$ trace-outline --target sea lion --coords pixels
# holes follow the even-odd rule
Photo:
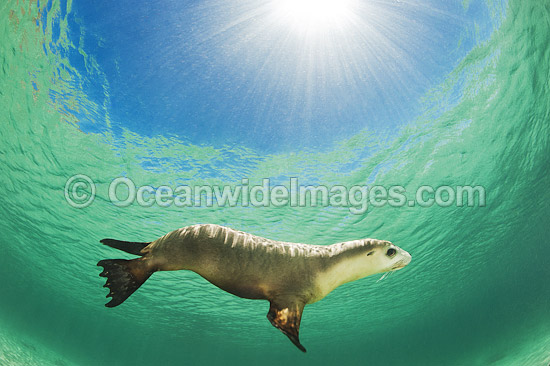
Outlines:
[[[156,271],[192,270],[219,288],[237,296],[250,299],[262,299],[270,301],[270,308],[267,317],[273,326],[281,330],[301,351],[306,352],[299,340],[299,329],[301,317],[305,305],[319,301],[338,286],[373,274],[397,270],[406,266],[411,261],[411,255],[388,241],[372,239],[363,239],[324,246],[293,243],[275,241],[217,225],[208,224],[185,227],[171,232],[152,242],[128,242],[110,239],[100,240],[103,244],[142,257],[130,260],[116,259],[101,260],[98,265],[104,268],[100,276],[108,278],[104,287],[111,289],[107,297],[113,298],[104,306],[111,307],[120,305]]]

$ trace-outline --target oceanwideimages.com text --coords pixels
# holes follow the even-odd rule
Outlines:
[[[300,185],[298,177],[290,178],[287,185],[271,184],[271,179],[265,177],[260,184],[251,184],[248,178],[244,178],[237,185],[181,185],[175,186],[163,185],[155,187],[150,185],[136,185],[129,177],[116,177],[109,185],[106,195],[111,203],[118,207],[127,207],[131,205],[167,207],[171,206],[180,207],[285,207],[345,207],[353,214],[364,214],[368,209],[386,206],[399,207],[430,207],[435,205],[441,207],[484,207],[486,203],[486,193],[484,187],[464,185],[450,186],[444,185],[436,187],[425,185],[418,187],[411,195],[403,186],[359,185],[348,186],[342,185]],[[96,184],[87,175],[79,174],[68,179],[65,188],[65,198],[70,205],[77,208],[88,207],[93,201],[97,192]]]

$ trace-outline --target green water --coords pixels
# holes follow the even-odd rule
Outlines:
[[[0,271],[0,365],[132,365],[218,363],[243,364],[313,364],[422,365],[548,365],[550,361],[550,275],[549,256],[550,144],[550,6],[547,2],[511,0],[504,19],[490,39],[476,46],[448,77],[424,99],[425,113],[390,140],[366,131],[323,152],[307,151],[266,155],[248,149],[223,146],[194,146],[170,137],[147,138],[125,130],[122,136],[109,132],[108,106],[95,104],[86,94],[86,78],[76,72],[62,52],[52,52],[52,37],[57,48],[79,49],[92,74],[98,69],[82,44],[66,36],[66,23],[35,22],[40,11],[34,3],[7,1],[0,4],[0,156],[2,209]],[[99,259],[125,256],[99,245],[98,240],[106,236],[139,241],[153,239],[175,228],[205,222],[221,224],[279,240],[324,244],[366,237],[388,239],[412,253],[413,263],[380,283],[375,276],[340,287],[325,299],[305,309],[300,336],[309,353],[302,354],[266,320],[267,302],[240,299],[218,290],[193,273],[157,273],[121,307],[107,310],[103,305],[106,292],[96,264]],[[420,185],[482,185],[487,191],[487,207],[384,207],[369,210],[365,215],[351,215],[346,208],[204,208],[116,207],[107,201],[107,186],[114,177],[126,174],[139,184],[164,185],[184,178],[188,184],[238,183],[243,176],[253,181],[266,177],[291,176],[327,184],[360,185],[381,165],[375,184],[401,185],[412,191]],[[97,183],[98,197],[90,207],[78,210],[67,205],[62,191],[69,176],[85,173]],[[99,134],[81,132],[78,116],[104,116],[107,132]],[[186,157],[189,166],[183,170],[169,159],[161,167],[143,168],[150,157]],[[60,5],[55,2],[47,18],[55,18]]]

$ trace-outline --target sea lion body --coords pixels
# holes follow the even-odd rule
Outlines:
[[[156,266],[161,270],[191,270],[197,273],[218,287],[240,297],[252,299],[269,299],[283,293],[290,293],[302,296],[309,303],[320,289],[315,285],[316,274],[330,265],[330,251],[327,247],[321,246],[280,242],[215,225],[196,225],[171,232],[145,248],[145,258],[151,257],[151,265]]]
[[[410,262],[411,255],[387,241],[372,239],[364,239],[324,246],[275,241],[217,225],[206,224],[190,226],[173,231],[150,243],[130,243],[107,239],[102,240],[105,244],[143,257],[131,261],[115,262],[109,269],[107,261],[99,262],[106,270],[101,274],[108,279],[106,286],[111,288],[112,301],[106,306],[118,306],[145,281],[154,271],[192,270],[223,290],[243,298],[268,300],[272,304],[268,316],[273,325],[283,331],[301,350],[305,351],[297,337],[303,306],[320,300],[341,284],[373,274],[402,268]],[[120,271],[129,273],[130,284],[116,285],[120,279]],[[127,295],[125,289],[131,290]]]

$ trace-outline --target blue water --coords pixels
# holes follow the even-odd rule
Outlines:
[[[329,43],[334,49],[299,49],[291,40],[285,41],[274,26],[270,25],[265,2],[236,1],[230,6],[218,1],[192,2],[168,2],[161,6],[150,2],[137,6],[132,2],[122,1],[115,6],[109,1],[100,1],[91,6],[81,2],[73,3],[73,12],[68,17],[69,26],[76,31],[74,42],[84,45],[86,53],[92,56],[100,68],[91,72],[79,54],[74,57],[81,62],[70,63],[82,74],[89,75],[91,97],[99,104],[108,103],[113,127],[126,127],[142,135],[173,134],[193,142],[219,145],[236,144],[270,152],[292,147],[324,149],[336,140],[350,137],[365,128],[395,134],[401,126],[414,120],[423,110],[418,100],[441,81],[477,43],[486,40],[500,20],[498,14],[491,17],[487,6],[477,0],[466,8],[459,2],[374,2],[374,10],[366,6],[357,10],[365,28],[372,19],[383,27],[374,33],[359,27],[352,29],[356,37],[374,37],[337,46]],[[84,121],[87,131],[102,130],[101,121]],[[384,17],[369,13],[376,10],[390,14]],[[258,19],[249,19],[259,11]],[[314,75],[306,75],[317,67]]]

